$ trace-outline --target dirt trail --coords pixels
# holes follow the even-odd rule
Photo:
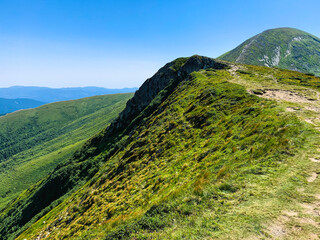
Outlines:
[[[249,43],[244,46],[241,52],[237,58],[235,62],[239,62],[243,61],[244,58],[247,51],[250,47],[256,40],[260,35],[259,33],[258,35],[257,35],[254,37],[252,39]]]
[[[274,80],[267,83],[256,81],[249,82],[238,74],[237,70],[242,69],[242,66],[232,65],[229,71],[234,78],[232,82],[238,83],[247,87],[248,92],[262,98],[273,99],[281,103],[285,107],[287,111],[296,114],[300,119],[313,125],[316,130],[320,131],[320,93],[316,90],[301,86],[297,87],[286,86],[286,88],[278,82],[274,76],[268,76],[269,79]],[[267,239],[306,239],[311,240],[320,239],[320,231],[313,231],[316,229],[320,230],[320,189],[319,192],[309,195],[310,199],[305,201],[303,200],[297,200],[297,205],[295,209],[288,209],[282,212],[279,217],[265,226],[266,235],[260,237],[264,240],[267,234]],[[307,186],[300,191],[306,191],[311,186],[318,183],[318,173],[320,173],[320,146],[319,144],[318,149],[319,154],[308,156],[307,157],[310,161],[310,167],[308,171],[308,175],[305,179]]]
[[[317,177],[317,173],[313,172],[311,175],[311,177],[310,175],[307,179],[308,183],[309,181],[310,183],[315,181]]]
[[[308,158],[313,162],[320,163],[320,159],[318,158]]]
[[[318,131],[320,131],[320,97],[319,93],[314,90],[305,89],[309,91],[309,96],[312,92],[313,97],[301,95],[301,90],[304,89],[299,89],[300,91],[288,90],[276,89],[261,89],[257,90],[252,90],[248,93],[254,94],[258,96],[263,98],[272,99],[283,102],[287,102],[287,104],[296,104],[296,107],[287,107],[285,111],[292,112],[296,112],[299,116],[304,115],[298,112],[309,112],[309,115],[305,114],[302,120],[315,126]]]
[[[275,89],[274,90],[270,89],[271,90],[264,90],[262,95],[260,96],[262,97],[272,99],[280,100],[297,103],[309,103],[313,102],[311,100],[292,91]]]
[[[231,65],[231,69],[229,69],[229,71],[231,74],[232,75],[237,78],[239,77],[236,73],[237,70],[239,70],[239,67],[236,65]]]

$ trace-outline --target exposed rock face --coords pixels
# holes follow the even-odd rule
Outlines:
[[[129,100],[126,107],[120,115],[118,120],[114,121],[113,126],[117,123],[117,128],[121,127],[121,123],[124,121],[131,120],[138,116],[141,111],[147,106],[148,106],[158,93],[170,84],[171,81],[180,80],[180,81],[186,78],[186,76],[195,71],[202,69],[206,69],[210,68],[217,69],[223,69],[229,66],[221,61],[206,57],[198,56],[192,56],[192,57],[184,59],[185,62],[177,69],[175,69],[176,62],[180,60],[178,59],[167,64],[163,67],[152,77],[146,80],[143,84],[135,94],[133,98]]]

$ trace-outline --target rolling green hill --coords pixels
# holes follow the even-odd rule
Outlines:
[[[297,29],[289,28],[278,28],[265,31],[249,39],[231,51],[219,57],[219,59],[225,60],[233,62],[254,65],[258,65],[272,67],[276,67],[320,75],[320,39],[310,34]]]
[[[0,98],[0,116],[9,113],[19,110],[33,108],[40,106],[46,103],[43,102],[37,101],[36,100],[20,98],[16,99],[10,99]]]
[[[181,58],[167,64],[141,86],[116,120],[107,128],[85,143],[81,149],[68,160],[59,165],[46,177],[21,195],[13,202],[0,212],[0,239],[120,239],[273,239],[281,237],[288,239],[311,239],[320,234],[318,223],[317,207],[319,203],[318,174],[319,170],[319,119],[320,99],[319,95],[320,78],[292,71],[263,67],[228,63],[200,56],[194,56],[189,58]]]
[[[2,208],[22,191],[26,189],[44,177],[56,167],[60,163],[71,156],[86,140],[107,126],[123,109],[127,100],[132,96],[131,92],[127,94],[119,94],[99,96],[70,101],[49,104],[33,109],[20,111],[15,113],[9,114],[0,118],[0,209]]]

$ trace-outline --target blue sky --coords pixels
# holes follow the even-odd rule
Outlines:
[[[281,27],[295,27],[320,37],[320,0],[271,0],[265,1],[255,0],[231,0],[227,1],[203,0],[164,0],[160,1],[142,0],[129,1],[113,0],[0,0],[0,88],[15,85],[58,87],[91,86],[99,86],[109,88],[138,87],[149,77],[150,77],[164,64],[178,57],[196,54],[213,57],[217,57],[225,52],[230,50],[245,40],[267,29]]]

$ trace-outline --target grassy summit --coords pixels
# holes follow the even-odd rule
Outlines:
[[[292,28],[278,28],[265,31],[249,39],[234,49],[219,57],[219,59],[245,64],[266,66],[271,67],[276,67],[320,75],[320,39],[308,33]]]
[[[320,233],[317,224],[319,217],[313,214],[317,205],[318,184],[317,173],[320,169],[318,159],[319,134],[316,130],[320,105],[318,89],[320,78],[291,71],[218,62],[204,57],[196,56],[169,63],[143,85],[119,117],[106,129],[86,143],[84,147],[68,161],[58,167],[49,176],[22,195],[11,205],[0,213],[0,234],[3,239],[11,239],[18,235],[17,239],[207,239],[225,239],[276,238],[279,234],[290,239],[309,239]],[[135,101],[146,92],[142,89],[150,89],[156,83],[159,91],[151,102],[145,101],[146,106],[141,110]],[[166,81],[160,76],[171,76],[165,87],[159,86]],[[124,124],[130,118],[126,116],[134,116],[129,124]]]

